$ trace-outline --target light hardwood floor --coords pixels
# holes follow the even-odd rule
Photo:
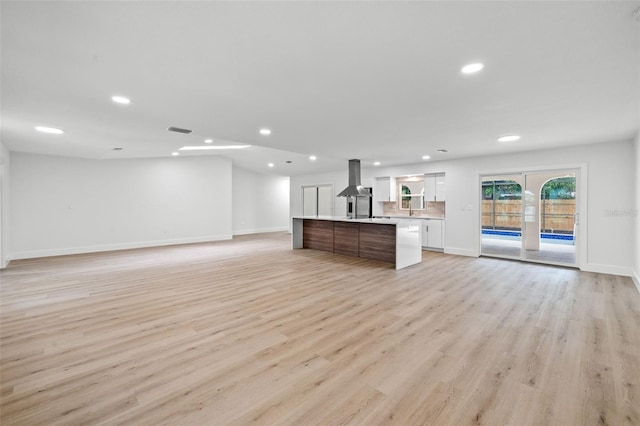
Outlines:
[[[469,258],[424,251],[424,263],[397,272],[390,264],[310,250],[291,250],[288,233],[240,237],[223,242],[18,261],[1,273],[1,425],[72,425],[76,424],[137,425],[349,424],[366,425],[640,425],[640,296],[629,278],[487,258]]]

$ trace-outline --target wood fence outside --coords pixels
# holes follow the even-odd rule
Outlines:
[[[522,200],[482,200],[482,228],[492,228],[521,229]],[[542,230],[553,232],[573,232],[575,208],[575,199],[555,199],[553,200],[541,200],[540,204],[541,220],[540,226]]]

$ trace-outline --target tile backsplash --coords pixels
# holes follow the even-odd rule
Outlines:
[[[413,216],[416,217],[424,216],[433,217],[445,217],[445,201],[426,201],[424,210],[413,210]],[[409,210],[405,209],[398,209],[398,205],[397,202],[383,202],[383,215],[402,216],[409,216]]]

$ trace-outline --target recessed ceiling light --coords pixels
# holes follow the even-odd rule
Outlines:
[[[378,161],[377,161],[373,163],[375,166],[379,166],[381,163]]]
[[[446,153],[449,151],[446,149],[438,149],[437,152],[440,153]]]
[[[426,155],[422,156],[423,161],[424,160],[427,160],[431,158],[429,155]]]
[[[213,150],[236,149],[240,149],[247,148],[251,145],[209,145],[207,146],[184,146],[178,150],[182,151],[186,151],[205,150]]]
[[[64,132],[63,130],[56,128],[47,127],[41,126],[36,126],[35,128],[36,130],[44,133],[53,134],[63,134]]]
[[[484,64],[480,63],[472,63],[462,67],[461,72],[464,74],[471,74],[476,73],[480,71],[484,68]]]
[[[174,156],[178,156],[179,154],[179,152],[172,152],[172,154],[170,155]]]
[[[271,130],[267,128],[263,128],[259,130],[259,133],[262,135],[269,135],[271,134]]]
[[[268,167],[274,167],[274,163],[268,163]]]
[[[314,161],[318,158],[314,155],[312,155],[308,158],[312,161]]]
[[[290,164],[293,162],[290,160],[286,160],[285,163]]]
[[[116,151],[120,151],[124,149],[121,147],[115,147],[111,150]]]
[[[516,135],[504,135],[506,136],[499,137],[498,140],[500,142],[511,142],[516,141],[520,139],[520,136]]]
[[[121,96],[113,96],[112,99],[114,102],[122,104],[130,104],[130,100],[128,98]]]
[[[205,139],[204,142],[210,144],[208,143],[213,143],[213,139]]]

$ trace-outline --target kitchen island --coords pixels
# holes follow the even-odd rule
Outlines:
[[[399,218],[387,219],[378,218],[360,219],[352,219],[344,217],[324,216],[312,216],[308,217],[293,217],[292,230],[292,249],[306,248],[326,251],[341,254],[388,262],[394,264],[397,270],[421,262],[422,258],[422,245],[421,224],[420,220]]]

